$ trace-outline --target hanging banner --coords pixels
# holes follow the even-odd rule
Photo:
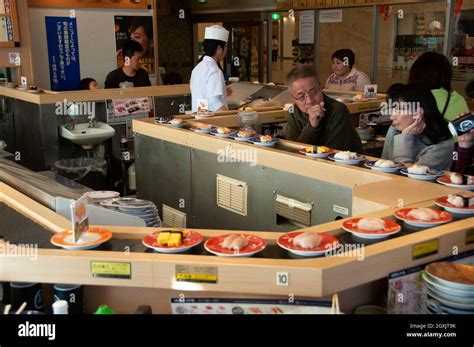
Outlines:
[[[55,91],[77,90],[80,79],[79,50],[78,44],[77,25],[76,18],[64,17],[45,17],[49,62],[50,79],[51,89]]]
[[[141,60],[141,67],[148,72],[149,75],[155,75],[155,63],[153,42],[153,20],[151,16],[114,16],[115,32],[117,59],[117,67],[121,67],[124,63],[123,54],[121,50],[124,43],[129,39],[134,40],[140,43],[144,49],[144,53]]]
[[[342,22],[342,9],[337,9],[333,10],[323,10],[319,11],[319,22],[322,23],[333,23]]]
[[[299,24],[299,44],[314,44],[314,34],[315,22],[314,11],[303,11],[300,13]]]

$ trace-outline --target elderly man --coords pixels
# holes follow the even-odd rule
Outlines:
[[[319,81],[319,76],[314,67],[310,65],[299,64],[287,74],[286,82],[290,93],[295,102],[294,112],[289,112],[286,134],[286,139],[308,144],[322,146],[326,146],[333,149],[354,151],[352,152],[363,153],[362,144],[360,138],[351,121],[350,113],[345,105],[323,94],[321,88]]]

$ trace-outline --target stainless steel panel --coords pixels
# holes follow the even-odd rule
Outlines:
[[[137,190],[137,197],[153,201],[160,210],[160,217],[163,203],[187,214],[188,221],[191,221],[191,208],[192,204],[191,197],[191,149],[188,147],[174,144],[139,134],[135,134],[135,155]]]
[[[308,178],[273,169],[261,166],[251,166],[247,163],[219,163],[215,154],[197,150],[192,150],[192,161],[193,175],[192,180],[193,194],[192,198],[193,204],[193,227],[259,230],[267,230],[284,231],[289,228],[285,225],[276,225],[275,194],[277,193],[303,202],[314,203],[311,219],[313,225],[335,220],[340,215],[333,211],[333,205],[345,207],[351,213],[352,193],[350,189],[322,182]],[[248,216],[242,216],[218,207],[216,203],[216,174],[220,174],[234,179],[246,182],[248,186]]]

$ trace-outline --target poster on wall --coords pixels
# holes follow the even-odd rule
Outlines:
[[[299,26],[299,44],[314,44],[314,28],[315,24],[314,11],[303,11],[300,13]]]
[[[80,78],[79,51],[78,43],[77,24],[76,18],[64,17],[49,17],[45,17],[47,40],[51,90],[56,91],[78,90]]]
[[[141,62],[141,67],[147,71],[149,75],[155,75],[155,63],[153,42],[153,20],[151,16],[114,16],[117,59],[117,67],[123,66],[124,62],[122,51],[123,44],[129,39],[134,40],[140,43],[144,49],[144,53]]]

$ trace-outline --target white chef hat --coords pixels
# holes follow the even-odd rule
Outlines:
[[[209,39],[218,40],[226,42],[228,41],[229,33],[230,32],[223,27],[218,25],[212,25],[214,26],[206,27],[205,32],[205,39]]]

